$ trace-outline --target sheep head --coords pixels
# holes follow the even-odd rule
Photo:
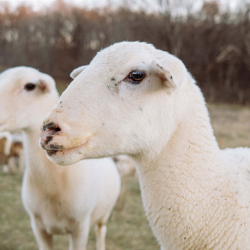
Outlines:
[[[77,68],[70,74],[74,79],[62,95],[57,106],[52,110],[44,121],[42,135],[40,141],[41,147],[45,149],[50,160],[61,165],[68,165],[85,158],[93,158],[109,156],[120,154],[137,155],[147,151],[160,151],[163,146],[162,137],[168,139],[175,128],[176,104],[178,93],[187,80],[189,75],[183,63],[176,57],[166,52],[155,49],[152,45],[138,42],[121,42],[107,48],[97,54],[89,65]]]
[[[40,126],[41,121],[54,105],[58,98],[58,94],[56,90],[54,80],[49,75],[42,73],[35,69],[27,67],[15,67],[5,71],[0,74],[0,131],[7,130],[13,132],[17,130],[28,129],[34,126]]]

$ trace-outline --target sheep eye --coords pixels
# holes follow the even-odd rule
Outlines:
[[[127,78],[128,78],[129,81],[134,84],[140,84],[142,80],[146,77],[146,73],[142,71],[136,70],[131,72],[130,72]]]
[[[27,83],[24,88],[26,89],[24,90],[30,91],[34,90],[36,87],[36,85],[32,83]]]

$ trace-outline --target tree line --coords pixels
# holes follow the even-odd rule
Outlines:
[[[57,78],[68,78],[70,72],[78,66],[88,64],[99,50],[119,41],[144,41],[152,44],[159,49],[165,50],[179,57],[185,64],[194,77],[209,101],[223,101],[244,104],[250,104],[250,5],[246,5],[236,12],[220,12],[217,2],[206,3],[200,11],[179,15],[175,14],[170,9],[157,13],[142,11],[134,11],[125,6],[114,9],[107,8],[90,10],[83,8],[71,6],[60,0],[53,7],[36,12],[28,6],[22,5],[13,10],[7,5],[2,5],[0,9],[0,69],[22,65],[34,67]]]

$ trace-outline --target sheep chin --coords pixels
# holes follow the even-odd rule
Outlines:
[[[63,166],[71,165],[85,158],[83,152],[86,146],[87,142],[75,148],[74,148],[62,150],[46,150],[46,155],[49,160],[56,164]]]

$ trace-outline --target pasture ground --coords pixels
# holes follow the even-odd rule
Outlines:
[[[108,224],[108,230],[106,243],[107,245],[107,250],[149,250],[160,249],[149,227],[143,211],[138,182],[135,176],[130,176],[123,182],[126,187],[126,191],[117,205],[112,214]],[[22,175],[13,175],[0,173],[0,250],[31,250],[38,249],[30,228],[29,218],[23,208],[20,197]],[[234,105],[214,104],[209,104],[208,106],[214,131],[221,148],[229,147],[246,146],[250,147],[250,107],[243,107]],[[55,243],[55,250],[64,250],[68,249],[68,237],[66,236],[56,236]],[[95,237],[92,229],[89,239],[88,250],[95,250]]]

